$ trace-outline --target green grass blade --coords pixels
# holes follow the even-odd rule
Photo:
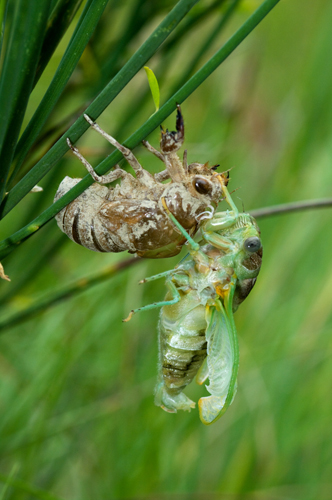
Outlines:
[[[180,0],[172,10],[113,79],[86,110],[87,114],[96,119],[151,57],[155,53],[158,48],[198,0]],[[62,137],[34,167],[9,193],[3,201],[1,209],[1,217],[4,217],[44,176],[68,150],[68,146],[66,142],[66,137]],[[82,115],[67,132],[66,136],[70,136],[73,143],[87,130],[88,126]]]
[[[203,58],[215,39],[219,35],[234,12],[236,5],[241,0],[233,0],[222,15],[221,19],[218,23],[217,29],[213,30],[212,34],[208,36],[208,39],[203,41],[200,47],[196,51],[189,69],[184,67],[182,72],[178,77],[176,82],[168,94],[167,99],[173,95],[192,75],[199,62]],[[115,137],[126,136],[126,131],[130,126],[130,121],[132,114],[132,106],[135,106],[135,114],[138,115],[150,98],[150,92],[146,89],[139,94],[135,96],[131,105],[128,105],[127,109],[118,117],[117,126],[113,134]],[[164,80],[165,76],[169,70],[169,66],[167,60],[165,65],[165,58],[163,58],[159,61],[158,68],[158,75],[160,81]],[[164,49],[164,45],[168,45],[166,41],[160,51],[168,55]],[[176,42],[180,42],[182,37],[175,36]],[[188,31],[194,25],[186,23],[188,24]],[[205,15],[201,14],[200,18],[205,19]],[[176,35],[180,30],[180,26],[179,29],[175,31]],[[181,26],[186,21],[184,20]]]
[[[36,111],[23,133],[16,148],[14,160],[15,162],[15,168],[11,180],[13,179],[23,162],[27,153],[37,138],[45,123],[59,99],[83,52],[93,33],[107,3],[107,0],[92,0],[90,7],[85,14],[76,33],[75,32],[62,59],[51,83]]]
[[[73,19],[83,0],[59,0],[52,11],[47,24],[47,28],[44,39],[40,57],[37,68],[34,83],[35,86],[51,57],[57,46]]]
[[[210,48],[213,43],[215,39],[220,33],[230,19],[236,8],[242,0],[233,0],[228,6],[225,12],[221,16],[215,27],[205,40],[200,49],[195,55],[195,56],[187,68],[176,83],[170,93],[170,95],[174,92],[187,81],[197,67],[199,63]]]
[[[60,497],[52,495],[46,491],[36,488],[27,483],[20,480],[15,479],[10,476],[5,476],[7,475],[0,474],[0,481],[7,485],[9,485],[26,494],[31,498],[34,498],[40,500],[63,500]]]
[[[50,7],[50,0],[41,1],[37,0],[17,0],[15,7],[15,11],[1,77],[0,92],[0,163],[1,167],[0,188],[0,201],[4,196],[7,178],[15,147],[32,87],[41,47],[40,40],[44,38],[45,29]]]
[[[0,53],[1,55],[2,43],[3,43],[4,29],[6,17],[8,2],[8,0],[0,0]]]
[[[135,147],[170,115],[176,108],[177,103],[181,103],[214,71],[238,46],[249,34],[264,18],[280,0],[266,0],[239,29],[195,75],[177,92],[132,135],[124,143],[128,148],[132,149]],[[19,244],[25,239],[29,237],[53,217],[63,208],[85,190],[90,185],[94,182],[91,176],[88,174],[59,200],[41,214],[29,224],[12,235],[8,238],[0,242],[0,259],[7,255]],[[100,175],[106,172],[113,166],[123,158],[119,151],[114,151],[110,156],[103,160],[95,170]],[[74,126],[67,132],[69,137],[74,143],[76,138],[70,133]],[[64,136],[57,144],[65,141]],[[83,117],[79,120],[85,121]]]
[[[207,7],[198,4],[194,12],[193,11],[189,17],[188,15],[179,28],[174,34],[163,46],[161,50],[164,52],[169,52],[182,39],[187,37],[190,30],[196,26],[212,14],[224,4],[226,0],[216,0]]]
[[[133,3],[131,8],[128,13],[128,17],[124,21],[123,31],[121,32],[121,36],[114,45],[110,47],[109,55],[103,63],[100,69],[100,77],[96,83],[91,89],[89,93],[94,98],[107,84],[121,68],[121,58],[125,56],[125,52],[128,46],[128,41],[132,40],[142,32],[153,15],[158,16],[159,12],[163,13],[161,3],[153,2],[150,0],[136,0]]]
[[[5,329],[23,322],[29,319],[39,313],[53,306],[66,299],[71,298],[92,287],[105,281],[118,274],[118,272],[134,265],[140,262],[140,259],[133,257],[109,266],[92,276],[87,278],[81,278],[74,283],[48,296],[37,301],[27,308],[16,313],[12,316],[4,320],[0,321],[0,332],[3,332]]]
[[[306,210],[319,209],[324,208],[328,208],[332,206],[332,198],[323,198],[319,199],[293,202],[277,205],[251,210],[250,209],[250,213],[253,217],[258,218],[268,217],[270,216],[277,215]]]

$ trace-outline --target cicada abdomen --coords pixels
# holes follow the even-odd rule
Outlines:
[[[119,252],[127,250],[141,257],[152,258],[170,257],[179,253],[186,239],[170,220],[161,201],[163,199],[168,209],[189,234],[195,234],[199,225],[198,216],[210,205],[216,206],[221,198],[222,184],[225,180],[206,164],[193,163],[187,166],[186,151],[182,162],[176,153],[184,141],[184,123],[179,106],[176,124],[177,132],[163,131],[160,144],[161,153],[144,141],[144,146],[163,162],[167,169],[153,176],[142,168],[132,152],[106,133],[85,114],[85,117],[95,130],[101,134],[122,153],[135,172],[136,177],[116,166],[108,175],[100,177],[94,171],[92,167],[68,139],[68,145],[99,184],[93,184],[82,194],[56,215],[58,227],[77,243],[91,250],[102,252]],[[66,177],[60,185],[55,197],[55,202],[81,180]],[[107,188],[103,185],[120,178],[121,182],[114,188]],[[166,179],[170,179],[169,183],[163,184]]]
[[[201,305],[197,293],[184,294],[180,292],[181,300],[174,305],[164,306],[161,312],[159,324],[159,380],[157,384],[155,395],[155,403],[166,411],[175,412],[180,409],[189,410],[195,407],[195,403],[188,398],[182,391],[192,381],[207,355],[207,343],[205,335],[207,326],[205,315],[205,307]]]

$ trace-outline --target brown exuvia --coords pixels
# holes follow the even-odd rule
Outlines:
[[[170,220],[161,201],[164,198],[168,208],[183,227],[193,236],[199,227],[199,216],[210,205],[215,207],[220,200],[222,189],[220,176],[206,164],[193,163],[187,166],[186,150],[182,162],[177,154],[184,141],[184,125],[180,107],[178,106],[176,122],[176,132],[161,131],[160,153],[147,142],[143,141],[148,150],[165,163],[166,169],[154,175],[143,169],[131,151],[105,132],[85,114],[85,118],[95,130],[101,134],[122,153],[135,172],[136,177],[116,166],[110,173],[104,176],[98,176],[88,162],[71,143],[67,138],[67,143],[74,153],[86,167],[96,182],[77,198],[57,214],[56,218],[59,228],[75,242],[91,250],[102,252],[120,252],[125,250],[146,258],[161,258],[174,256],[179,253],[186,240]],[[61,183],[55,196],[55,202],[82,179],[66,177]],[[112,188],[102,185],[111,182],[121,177],[121,183]],[[169,184],[161,182],[170,178]]]

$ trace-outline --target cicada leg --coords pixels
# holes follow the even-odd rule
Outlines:
[[[208,232],[202,230],[202,234],[205,241],[210,244],[219,249],[227,251],[231,250],[235,248],[235,246],[233,242],[227,238],[220,235],[216,233]]]
[[[190,246],[190,253],[197,264],[204,266],[200,269],[209,269],[209,257],[205,253],[200,250],[200,245],[194,241],[188,233],[177,220],[168,208],[166,203],[165,198],[161,198],[162,204],[168,216],[173,223],[187,240]]]
[[[165,159],[163,154],[159,151],[157,150],[152,146],[151,146],[149,142],[145,140],[143,140],[142,143],[146,148],[147,150],[153,154],[159,159],[163,162],[165,163]]]
[[[8,281],[11,281],[9,277],[5,274],[4,269],[1,263],[0,264],[0,278]]]
[[[67,138],[67,143],[70,148],[74,154],[81,162],[85,167],[95,181],[101,184],[107,184],[112,182],[122,177],[122,178],[126,176],[130,176],[130,174],[123,170],[117,165],[116,165],[114,170],[103,176],[99,176],[95,171],[92,166],[83,156],[79,151],[77,147],[72,144],[69,138]]]
[[[144,185],[151,187],[151,180],[153,180],[153,176],[142,167],[134,155],[131,150],[121,144],[114,138],[108,134],[96,123],[86,114],[84,114],[85,120],[90,124],[93,129],[101,135],[111,144],[119,150],[128,162],[135,172],[137,179]]]
[[[168,289],[171,293],[173,298],[171,300],[158,302],[150,304],[147,305],[140,308],[133,310],[129,313],[128,317],[123,320],[123,322],[129,322],[132,317],[132,316],[138,312],[146,310],[150,310],[155,308],[159,308],[164,306],[169,305],[175,304],[180,301],[181,297],[174,283],[169,279],[167,279],[165,284]]]
[[[164,272],[163,272],[156,275],[151,276],[139,281],[139,284],[143,284],[147,282],[153,281],[166,277],[173,272],[174,272],[173,270],[169,270]]]
[[[167,171],[167,169],[155,174],[154,173],[154,178],[157,182],[161,182],[170,178],[170,174],[168,169]],[[163,159],[163,160],[166,164],[165,158],[160,152],[156,150],[146,141],[142,141],[149,151],[153,152],[159,159]],[[183,168],[186,173],[188,172],[187,155],[187,150],[185,150],[183,156]]]
[[[164,208],[168,216],[173,223],[187,240],[189,242],[190,246],[193,251],[199,251],[200,247],[200,245],[194,241],[188,233],[178,221],[170,211],[166,203],[165,198],[161,198],[161,201]]]
[[[161,126],[161,138],[160,145],[162,153],[166,156],[179,150],[183,144],[184,138],[184,122],[183,117],[181,111],[180,105],[177,105],[176,127],[176,131],[169,132],[167,128],[166,132]]]

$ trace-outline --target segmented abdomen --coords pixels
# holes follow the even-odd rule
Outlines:
[[[111,234],[107,233],[100,222],[98,214],[101,207],[105,201],[108,190],[109,189],[96,183],[94,183],[89,188],[57,214],[55,218],[60,229],[73,241],[91,250],[101,252],[117,252],[126,250],[126,247],[120,248],[118,242],[112,241]],[[54,201],[56,201],[80,181],[81,179],[66,177],[61,183],[55,196]]]
[[[178,232],[170,220],[160,209],[156,200],[118,198],[113,200],[108,199],[109,189],[95,182],[84,192],[57,214],[55,218],[60,229],[73,241],[91,250],[101,252],[115,252],[128,251],[132,254],[136,252],[139,256],[152,258],[169,257],[178,254],[185,240],[183,236]],[[66,177],[60,185],[54,200],[55,202],[82,179],[73,179]]]
[[[207,345],[205,335],[206,330],[205,307],[198,304],[194,291],[182,296],[181,300],[177,304],[169,306],[164,306],[161,312],[160,323],[160,356],[159,381],[163,386],[163,390],[167,392],[170,397],[175,399],[192,380],[203,362],[207,354]],[[161,404],[167,407],[167,403],[165,400]]]

